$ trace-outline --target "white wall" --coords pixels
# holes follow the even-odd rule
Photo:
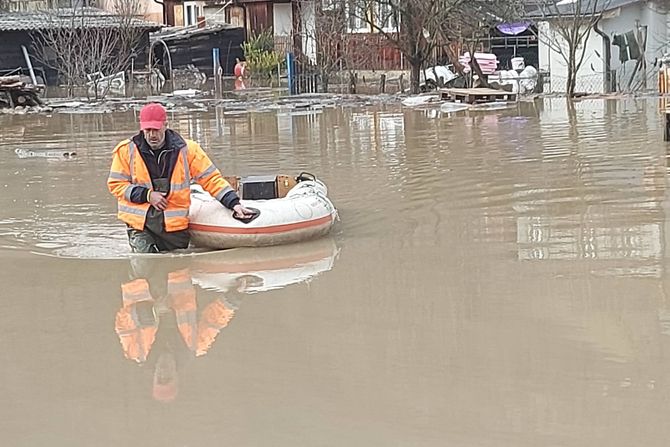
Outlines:
[[[635,19],[639,19],[642,12],[641,4],[635,4],[621,8],[617,8],[613,11],[609,11],[601,22],[600,28],[609,36],[611,41],[616,34],[621,34],[634,29],[635,23]],[[611,68],[618,71],[621,67],[619,60],[619,47],[612,45],[611,50]]]
[[[654,66],[654,61],[670,51],[670,14],[659,6],[664,0],[649,0],[611,10],[605,14],[600,24],[600,28],[608,35],[611,41],[615,35],[634,30],[638,19],[640,26],[647,26],[647,47],[646,52],[648,88],[654,89],[657,70]],[[599,35],[592,33],[588,43],[585,61],[578,75],[578,83],[577,90],[595,93],[599,92],[603,89],[593,90],[595,75],[604,76],[604,43]],[[551,50],[546,43],[546,36],[551,32],[546,30],[549,25],[545,22],[538,25],[540,40],[539,46],[540,68],[550,71],[552,78],[552,91],[559,92],[566,90],[562,79],[567,75],[565,63],[560,55],[556,52]],[[625,90],[635,67],[635,61],[628,61],[622,64],[619,59],[619,47],[611,45],[611,69],[616,70],[617,86],[618,90]],[[638,76],[634,85],[640,77]]]
[[[540,22],[538,26],[539,40],[539,68],[549,70],[551,78],[551,92],[565,93],[567,80],[567,63],[564,57],[555,48],[559,45],[567,57],[567,44],[560,36],[553,32],[550,22]],[[590,93],[604,93],[604,68],[602,56],[603,52],[603,42],[601,36],[592,31],[584,44],[584,58],[581,66],[577,74],[576,91]],[[581,45],[577,53],[578,59],[581,55]]]
[[[162,6],[151,0],[138,0],[139,5],[138,8],[138,12],[143,15],[143,19],[150,21],[163,24],[163,13]],[[114,12],[114,0],[101,0],[99,4],[101,9]]]
[[[292,7],[291,3],[275,3],[273,7],[273,27],[275,36],[288,36],[291,34],[293,26],[293,20]]]
[[[656,70],[653,66],[654,62],[669,50],[668,41],[668,14],[658,6],[658,1],[642,2],[615,9],[607,13],[605,17],[601,22],[601,28],[612,40],[615,35],[635,30],[637,19],[641,26],[647,26],[647,46],[645,55],[647,63],[648,88],[655,88],[656,84],[655,77]],[[636,61],[627,61],[622,64],[619,59],[619,47],[611,45],[611,68],[616,71],[617,85],[618,90],[625,90],[636,65]],[[636,80],[641,78],[637,75]]]
[[[302,22],[301,24],[303,32],[302,39],[302,46],[304,54],[308,57],[311,62],[316,63],[316,43],[314,39],[309,36],[315,36],[315,11],[313,2],[304,2],[301,7],[301,18]]]
[[[546,36],[549,31],[549,26],[548,22],[538,22],[537,27],[539,38],[538,46],[539,60],[539,69],[546,71],[551,71],[551,66],[550,62],[551,58],[551,50],[549,46],[546,41]]]
[[[653,63],[654,59],[659,58],[669,50],[667,21],[668,13],[659,8],[658,3],[651,1],[641,5],[642,11],[641,24],[648,26],[646,58],[649,63]]]

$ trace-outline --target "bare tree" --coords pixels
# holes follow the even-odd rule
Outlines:
[[[537,0],[537,6],[536,14],[544,23],[538,33],[538,38],[562,58],[566,65],[567,70],[566,93],[568,97],[574,96],[576,87],[577,75],[585,59],[587,43],[595,27],[602,16],[603,12],[609,4],[611,0],[575,0],[571,2],[557,2],[553,0]]]
[[[459,74],[464,75],[464,68],[459,61],[457,49],[469,53],[471,58],[470,65],[472,70],[479,80],[479,86],[488,87],[488,82],[476,58],[475,54],[488,35],[493,27],[501,23],[517,19],[522,15],[523,5],[521,0],[474,0],[459,7],[444,25],[438,30],[439,38],[443,44],[442,48]]]
[[[320,76],[323,90],[327,92],[334,74],[345,66],[345,47],[347,43],[346,36],[347,30],[345,12],[342,4],[333,4],[324,8],[323,2],[310,0],[304,0],[299,2],[301,12],[306,11],[313,11],[314,17],[314,26],[303,30],[307,46],[314,45],[317,49],[315,63]]]
[[[125,71],[128,67],[135,48],[139,42],[143,30],[135,26],[133,22],[143,12],[139,3],[134,0],[113,0],[114,13],[101,15],[100,10],[81,7],[75,8],[48,10],[43,11],[44,26],[32,36],[37,59],[47,67],[56,70],[65,83],[69,95],[73,95],[75,87],[91,83],[95,98],[104,97],[108,92],[111,84],[104,80],[106,76]]]
[[[466,0],[347,0],[347,12],[349,17],[354,17],[366,23],[372,31],[379,33],[404,55],[411,67],[411,89],[413,93],[419,93],[420,71],[424,63],[437,45],[437,41],[433,38],[440,26]]]
[[[453,42],[463,42],[464,37],[479,33],[492,23],[504,21],[508,11],[518,10],[519,0],[348,0],[348,13],[365,21],[373,31],[381,34],[404,55],[411,67],[411,88],[413,93],[419,93],[419,79],[421,68],[432,55],[435,50]],[[457,54],[452,50],[452,62],[457,63]]]
[[[349,93],[357,93],[357,71],[363,67],[370,64],[371,60],[379,52],[375,40],[362,35],[349,33],[349,26],[347,18],[347,8],[345,2],[332,0],[328,1],[303,0],[299,2],[301,12],[309,11],[309,15],[313,13],[314,25],[303,30],[303,34],[306,39],[307,47],[313,46],[317,48],[315,64],[321,79],[322,89],[327,92],[330,84],[336,74],[346,74],[348,78]]]

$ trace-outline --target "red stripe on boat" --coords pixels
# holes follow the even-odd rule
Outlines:
[[[234,227],[229,227],[209,225],[193,223],[189,224],[189,229],[197,231],[233,234],[269,234],[278,233],[317,226],[329,223],[333,218],[329,215],[327,216],[313,220],[273,226],[252,228]]]

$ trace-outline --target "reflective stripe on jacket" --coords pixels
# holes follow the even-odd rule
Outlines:
[[[197,310],[196,291],[192,283],[191,277],[187,269],[171,272],[168,277],[168,293],[170,297],[170,307],[174,310],[179,331],[181,336],[189,350],[195,351],[195,341],[193,335],[194,329],[197,325],[196,314]]]
[[[190,182],[195,181],[219,201],[232,189],[198,143],[186,139],[186,144],[180,151],[176,164],[170,178],[170,191],[167,197],[168,205],[164,212],[165,220],[165,228],[167,232],[183,230],[188,227],[188,215],[190,204]],[[133,188],[142,187],[152,190],[152,179],[136,145],[130,140],[124,140],[114,148],[112,164],[107,182],[109,190],[118,199],[118,218],[139,231],[143,230],[150,203],[133,203],[130,199]]]

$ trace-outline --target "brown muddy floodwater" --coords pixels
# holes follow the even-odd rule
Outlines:
[[[534,446],[665,446],[670,435],[670,303],[667,145],[663,143],[658,100],[582,101],[569,112],[563,99],[523,104],[513,110],[446,114],[396,105],[323,109],[292,114],[282,110],[244,114],[217,111],[171,114],[171,126],[201,142],[224,173],[244,175],[311,171],[325,181],[342,218],[329,237],[311,243],[260,250],[245,249],[199,257],[130,262],[123,225],[115,219],[115,203],[105,185],[112,147],[136,129],[134,113],[0,116],[0,285],[0,445],[7,446]],[[14,151],[75,151],[76,158],[21,157]],[[152,300],[134,304],[121,294],[148,287]],[[213,324],[215,315],[224,316],[224,324]]]

